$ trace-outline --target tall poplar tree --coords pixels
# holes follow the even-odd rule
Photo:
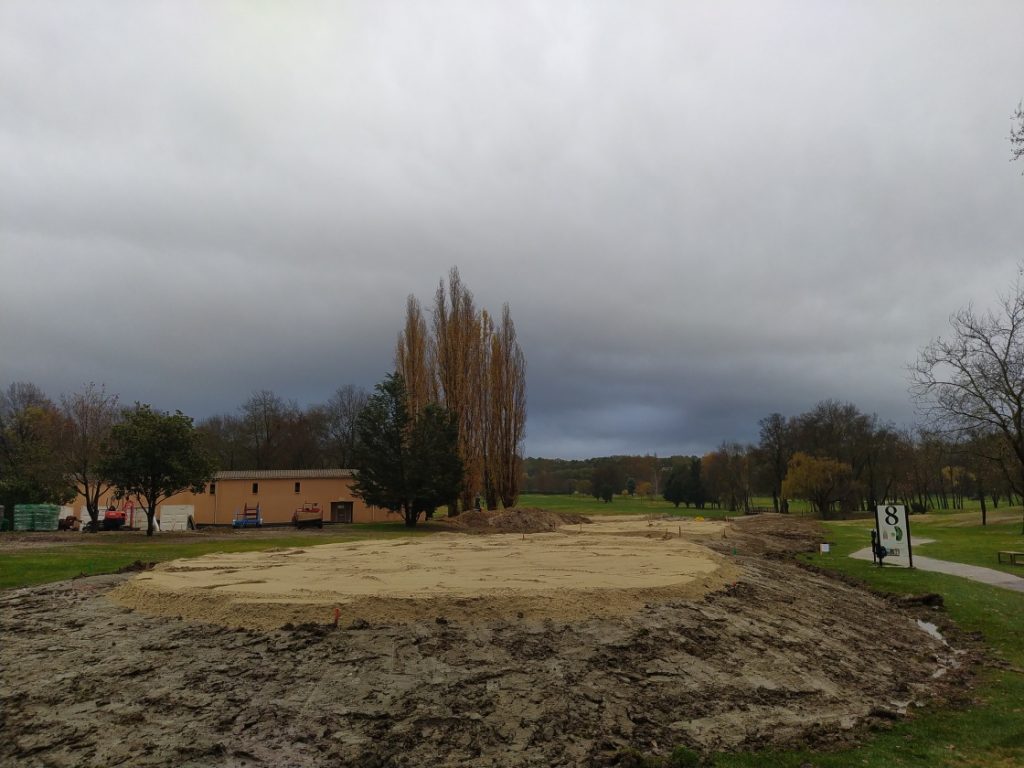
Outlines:
[[[460,499],[450,500],[449,515],[471,507],[480,493],[485,495],[488,507],[513,506],[518,499],[521,468],[521,448],[525,427],[526,405],[525,362],[508,306],[504,305],[500,326],[486,310],[477,310],[471,291],[463,284],[457,267],[451,268],[447,281],[441,280],[435,294],[430,334],[418,301],[411,295],[407,302],[405,328],[399,333],[394,364],[406,383],[408,406],[414,414],[431,401],[453,414],[458,434],[458,451],[466,477]]]

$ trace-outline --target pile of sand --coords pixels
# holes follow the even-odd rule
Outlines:
[[[576,525],[591,522],[589,518],[577,514],[556,512],[538,508],[514,508],[506,510],[482,511],[467,511],[455,517],[444,518],[438,522],[455,530],[466,532],[495,533],[528,533],[551,532],[566,524]]]
[[[120,587],[112,595],[118,602],[141,611],[244,627],[272,628],[291,623],[328,623],[338,607],[345,623],[357,619],[378,622],[406,621],[447,615],[468,618],[532,617],[569,619],[629,613],[651,601],[695,598],[735,581],[740,571],[727,559],[698,544],[678,537],[670,539],[595,535],[574,530],[536,535],[498,534],[481,538],[442,533],[426,538],[359,542],[257,552],[221,553],[161,564]],[[586,532],[601,526],[582,526]]]

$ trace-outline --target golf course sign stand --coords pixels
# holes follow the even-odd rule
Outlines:
[[[909,518],[904,505],[885,504],[877,506],[875,514],[876,527],[872,532],[872,549],[874,560],[878,565],[889,564],[902,567],[913,568],[911,537]]]

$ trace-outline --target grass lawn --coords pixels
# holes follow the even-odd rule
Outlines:
[[[729,516],[735,516],[739,513],[709,507],[702,510],[691,507],[687,508],[681,505],[677,510],[672,504],[661,499],[646,499],[640,496],[616,496],[611,503],[605,503],[591,496],[572,495],[522,494],[516,506],[527,508],[541,508],[549,510],[587,515],[615,515],[638,514],[676,515],[692,517],[699,516],[718,519]]]
[[[407,529],[401,522],[387,523],[355,524],[340,530],[314,534],[284,529],[254,532],[241,531],[230,534],[219,532],[208,537],[202,532],[195,534],[158,534],[150,538],[140,533],[101,532],[95,534],[79,533],[67,543],[32,545],[32,534],[6,534],[0,540],[0,544],[23,543],[22,547],[15,546],[0,552],[0,590],[73,578],[78,576],[111,573],[136,561],[157,562],[218,552],[254,551],[279,547],[296,547],[352,541],[361,539],[430,534],[430,528]]]
[[[605,503],[591,496],[568,494],[521,494],[517,506],[537,508],[591,515],[655,514],[672,514],[719,519],[734,516],[741,513],[715,508],[709,506],[702,510],[683,506],[677,507],[659,497],[649,497],[616,495],[611,503]],[[811,511],[808,502],[793,499],[790,503],[790,511],[794,514],[806,514]],[[752,497],[752,506],[771,509],[772,503],[771,497]]]
[[[1021,533],[1020,508],[1011,508],[988,514],[988,525],[981,527],[978,512],[967,512],[918,515],[911,517],[912,540],[923,539],[934,539],[934,543],[914,545],[914,553],[930,557],[988,567],[1024,577],[1024,567],[997,563],[997,552],[1005,550],[1024,551],[1024,537]],[[873,519],[863,519],[830,524],[831,530],[859,536],[863,546],[869,546]]]

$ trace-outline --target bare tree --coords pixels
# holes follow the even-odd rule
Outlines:
[[[949,318],[952,332],[948,339],[936,339],[923,349],[912,369],[912,394],[924,414],[934,424],[945,431],[969,438],[972,434],[994,434],[1000,437],[1008,449],[1002,464],[1007,479],[1017,495],[1024,495],[1024,286],[1020,271],[1011,292],[1001,297],[997,309],[979,314],[970,305]]]
[[[752,491],[751,474],[751,457],[754,450],[752,446],[745,446],[735,442],[723,442],[719,449],[704,456],[701,461],[701,473],[708,495],[720,505],[732,511],[749,511]]]
[[[248,437],[245,425],[239,417],[229,414],[211,416],[203,420],[196,428],[202,439],[206,448],[214,458],[219,468],[223,470],[237,470],[250,468],[248,453]]]
[[[1013,119],[1017,123],[1011,129],[1010,138],[1012,159],[1016,160],[1024,158],[1024,101],[1018,103]]]
[[[396,371],[402,376],[405,383],[410,413],[415,416],[430,402],[436,400],[436,384],[433,377],[429,334],[419,301],[411,294],[407,299],[405,328],[399,334],[396,346],[395,363]]]
[[[290,421],[294,421],[299,409],[295,402],[286,402],[271,390],[260,390],[253,393],[240,408],[242,419],[252,455],[252,462],[255,469],[265,469],[282,468],[276,466],[280,459],[281,447],[286,436]]]
[[[465,509],[472,505],[474,497],[481,489],[483,477],[482,424],[476,416],[478,409],[477,395],[481,384],[480,357],[480,316],[476,309],[472,294],[462,282],[457,268],[453,267],[449,274],[447,290],[443,280],[436,291],[433,318],[433,332],[432,357],[439,404],[454,415],[458,429],[458,451],[465,473],[461,506]],[[449,506],[449,514],[457,514],[458,510],[454,500]]]
[[[369,394],[361,388],[351,385],[345,385],[337,390],[323,407],[325,421],[327,457],[330,465],[342,468],[352,468],[356,439],[356,425],[359,414],[367,403]]]
[[[518,343],[508,307],[504,306],[500,329],[486,310],[477,310],[472,294],[462,281],[457,267],[451,268],[447,280],[440,281],[435,295],[430,332],[414,295],[407,299],[405,328],[398,335],[394,367],[406,383],[408,408],[413,414],[432,402],[451,412],[457,426],[459,455],[465,474],[460,498],[449,502],[449,515],[470,507],[481,492],[485,494],[488,507],[495,508],[499,502],[511,507],[518,498],[521,466],[520,450],[525,426],[525,359]]]
[[[60,448],[64,466],[78,493],[84,497],[93,530],[98,529],[100,496],[113,485],[99,471],[99,464],[112,428],[119,418],[118,396],[107,392],[104,386],[90,382],[79,392],[61,396],[61,410],[63,418]]]
[[[788,461],[793,452],[793,425],[782,414],[775,412],[759,421],[760,433],[759,451],[768,471],[771,484],[771,492],[774,511],[779,512],[781,500],[781,487],[786,474]]]
[[[487,444],[487,474],[495,493],[505,508],[513,507],[518,500],[522,461],[521,450],[525,432],[526,402],[525,358],[518,341],[508,304],[504,304],[500,327],[491,335],[488,359],[488,386],[481,389],[488,393]]]

